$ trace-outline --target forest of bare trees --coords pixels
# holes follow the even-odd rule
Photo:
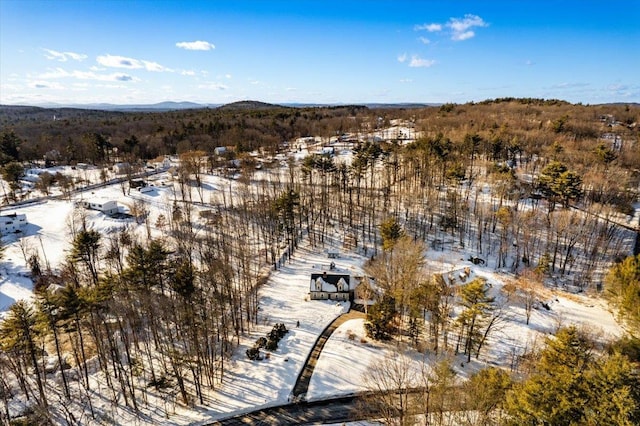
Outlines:
[[[344,245],[372,258],[378,275],[404,287],[389,290],[402,314],[406,335],[433,343],[425,350],[455,349],[469,357],[477,356],[484,343],[477,316],[491,303],[480,282],[462,294],[468,313],[449,325],[449,289],[441,282],[425,282],[410,271],[393,270],[394,262],[410,262],[411,250],[454,250],[515,275],[535,273],[538,280],[558,286],[596,292],[602,290],[603,276],[613,262],[632,253],[638,225],[625,222],[638,198],[640,175],[639,107],[619,105],[586,106],[554,101],[502,99],[484,103],[412,109],[369,109],[361,107],[200,110],[158,113],[57,112],[56,122],[38,115],[3,114],[0,163],[6,181],[12,165],[40,161],[53,149],[59,152],[56,163],[88,162],[102,165],[126,155],[133,162],[167,154],[182,154],[175,201],[153,226],[163,231],[162,239],[133,233],[127,228],[107,237],[87,227],[82,217],[73,218],[73,244],[63,265],[52,268],[35,254],[28,259],[38,303],[16,303],[0,326],[0,391],[7,421],[9,400],[19,398],[30,401],[30,419],[40,423],[82,424],[85,417],[99,418],[110,414],[94,410],[94,398],[104,398],[135,411],[147,405],[150,392],[187,405],[204,404],[207,391],[220,385],[229,359],[240,339],[260,321],[259,290],[270,270],[282,267],[304,237],[313,246]],[[201,189],[201,175],[212,171],[212,165],[196,160],[211,154],[217,145],[232,148],[237,159],[253,149],[272,156],[297,137],[315,135],[328,139],[347,132],[358,137],[350,164],[331,156],[310,155],[300,162],[272,163],[257,178],[254,167],[243,166],[240,178],[228,182],[235,187],[206,200]],[[371,141],[365,136],[395,118],[411,124],[419,139],[406,145],[401,140]],[[398,225],[391,246],[380,229],[382,223]],[[429,312],[430,325],[422,331],[414,322],[421,312]],[[205,218],[194,212],[194,205],[212,208]],[[619,146],[602,137],[613,132],[622,138]],[[46,364],[44,354],[55,355],[57,368]],[[90,379],[98,371],[100,380]]]

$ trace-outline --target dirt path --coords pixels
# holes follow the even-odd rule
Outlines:
[[[351,319],[364,318],[366,314],[351,309],[350,311],[339,316],[325,328],[316,341],[297,379],[292,392],[293,397],[292,402],[304,401],[315,366],[326,343],[333,332],[342,324]]]

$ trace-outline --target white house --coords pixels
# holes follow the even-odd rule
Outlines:
[[[19,231],[23,228],[28,224],[25,214],[10,213],[12,214],[0,215],[0,234],[3,235]]]
[[[214,148],[214,154],[217,156],[221,156],[227,153],[227,148],[223,146],[219,146],[219,147]]]
[[[125,162],[121,163],[118,163],[114,164],[112,168],[113,170],[116,175],[123,175],[131,172],[132,168],[130,164]]]
[[[350,299],[351,292],[351,288],[350,284],[351,280],[350,276],[345,274],[328,274],[327,272],[311,274],[310,291],[310,296],[311,300],[337,300],[346,301]]]
[[[118,213],[119,209],[116,201],[108,200],[103,201],[101,200],[80,200],[75,204],[87,209],[96,210],[108,215],[112,215]]]

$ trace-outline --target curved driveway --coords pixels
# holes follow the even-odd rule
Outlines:
[[[357,311],[352,310],[339,316],[325,328],[316,341],[297,379],[292,391],[292,402],[297,402],[305,400],[310,381],[318,359],[326,343],[333,332],[341,325],[345,322],[351,319],[364,318],[364,313]]]
[[[353,420],[363,420],[367,418],[367,414],[362,411],[363,394],[354,394],[346,396],[326,399],[310,402],[306,402],[305,398],[314,369],[324,347],[329,338],[338,327],[350,319],[364,318],[365,314],[354,309],[335,318],[323,331],[318,338],[309,354],[292,390],[292,400],[289,404],[260,409],[253,412],[237,415],[232,415],[228,418],[206,423],[200,423],[204,426],[262,425],[286,425],[321,424],[326,421],[335,422],[343,422]]]

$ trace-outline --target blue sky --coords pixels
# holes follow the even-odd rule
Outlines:
[[[589,104],[611,102],[640,102],[640,0],[593,1],[589,0],[426,1],[333,1],[238,1],[0,0],[0,104],[93,103],[144,104],[170,100],[206,103],[224,103],[249,99],[277,103],[467,102],[507,96],[553,98]]]

